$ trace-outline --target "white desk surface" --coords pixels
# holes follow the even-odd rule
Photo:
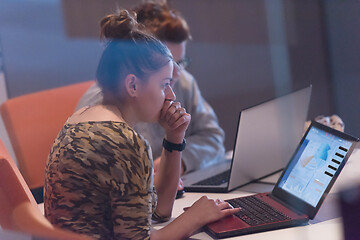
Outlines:
[[[248,239],[246,240],[263,239],[289,240],[291,239],[308,240],[312,239],[317,240],[321,239],[334,240],[339,240],[343,239],[342,221],[338,210],[337,201],[337,193],[340,190],[355,184],[360,184],[360,149],[355,149],[353,153],[335,183],[332,189],[323,204],[314,220],[310,221],[308,225],[277,230],[228,238],[226,239]],[[223,194],[211,193],[194,193],[186,192],[183,198],[175,200],[173,213],[173,217],[179,216],[183,212],[183,208],[189,206],[202,196],[205,195],[211,198],[229,199],[241,196],[245,196],[253,193],[271,191],[273,185],[254,183],[228,193]],[[213,239],[203,231],[200,230],[189,239]],[[263,180],[267,182],[276,182],[280,174],[275,175]],[[153,225],[156,230],[166,225],[167,223]]]
[[[360,149],[356,148],[341,173],[323,204],[314,220],[310,221],[308,225],[289,228],[259,233],[228,238],[229,240],[233,239],[262,240],[272,239],[281,240],[317,240],[321,239],[332,240],[339,240],[343,239],[342,221],[341,220],[337,205],[337,197],[336,193],[340,190],[355,184],[360,184]],[[228,193],[216,194],[218,193],[194,193],[186,192],[182,198],[175,201],[173,213],[173,218],[177,217],[183,212],[183,208],[190,206],[199,198],[204,195],[214,199],[218,198],[223,199],[229,199],[241,196],[249,195],[254,193],[271,191],[273,186],[274,185],[259,183],[254,183]],[[200,230],[189,239],[213,239],[203,231]],[[262,180],[265,182],[271,182],[275,183],[280,175],[280,173]],[[168,224],[167,222],[162,224],[155,224],[153,228],[158,229]],[[43,211],[43,204],[39,204],[40,209]]]

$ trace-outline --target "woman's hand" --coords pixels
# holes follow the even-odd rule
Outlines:
[[[191,214],[193,217],[194,221],[199,221],[200,227],[212,222],[213,222],[230,215],[238,212],[242,209],[238,208],[233,208],[231,205],[224,201],[219,199],[214,200],[212,199],[208,199],[205,195],[198,200],[189,208],[186,210],[186,214]]]
[[[198,200],[182,214],[165,227],[157,231],[153,231],[151,234],[151,239],[186,239],[190,236],[197,230],[207,224],[218,220],[222,218],[230,215],[240,211],[240,208],[233,208],[226,202],[222,200],[216,199],[217,200],[208,199],[205,195]]]
[[[181,144],[185,136],[185,132],[189,125],[191,119],[191,115],[187,113],[185,109],[181,107],[180,103],[171,101],[165,100],[163,107],[160,114],[159,121],[160,125],[165,129],[166,135],[166,139],[171,142]]]

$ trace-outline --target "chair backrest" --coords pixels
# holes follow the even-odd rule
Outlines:
[[[14,229],[15,227],[13,223],[9,217],[14,206],[15,206],[25,201],[29,202],[35,206],[38,206],[30,190],[27,186],[25,181],[19,171],[14,161],[12,160],[10,155],[1,140],[0,141],[0,203],[0,225],[5,229]],[[21,189],[19,191],[19,186],[26,186]]]
[[[30,190],[16,165],[6,150],[1,140],[0,141],[0,225],[5,230],[19,231],[28,234],[36,236],[58,239],[90,239],[89,237],[65,231],[54,226],[43,216],[34,199],[30,191]]]
[[[54,140],[67,119],[73,112],[78,102],[87,89],[95,82],[93,80],[81,83],[75,84],[34,93],[10,99],[4,102],[0,108],[1,114],[17,159],[19,168],[27,183],[31,189],[42,187],[44,180],[44,172],[46,161]]]

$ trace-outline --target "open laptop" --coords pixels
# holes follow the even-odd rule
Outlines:
[[[257,105],[246,109],[240,112],[239,117],[236,137],[232,157],[217,164],[196,171],[183,176],[184,190],[191,192],[228,192],[236,188],[274,173],[284,168],[296,147],[304,131],[304,124],[306,120],[311,93],[311,84],[310,86],[291,93]]]
[[[217,238],[221,238],[270,230],[306,223],[310,219],[314,218],[326,196],[330,190],[341,171],[359,139],[338,131],[314,121],[310,126],[301,141],[287,166],[284,170],[282,174],[271,193],[261,193],[254,195],[227,200],[226,201],[235,207],[241,207],[242,209],[239,213],[210,224],[205,227],[206,231]]]

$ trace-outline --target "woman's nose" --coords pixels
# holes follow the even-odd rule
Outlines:
[[[169,100],[175,101],[176,100],[176,96],[174,92],[173,91],[172,87],[170,86],[168,86],[166,90],[166,99]]]

